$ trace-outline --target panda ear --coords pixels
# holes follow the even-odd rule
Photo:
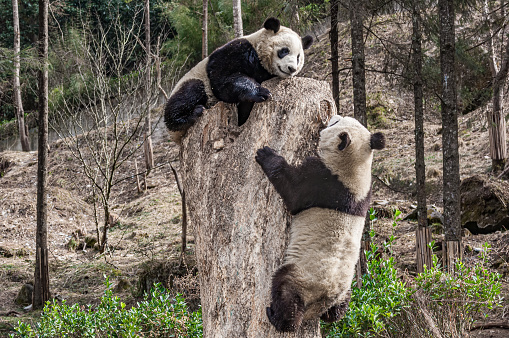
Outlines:
[[[342,151],[348,147],[350,145],[351,141],[349,136],[348,133],[344,132],[340,133],[339,137],[341,141],[338,146],[338,148],[341,152]]]
[[[279,31],[280,27],[280,22],[277,18],[271,17],[265,20],[264,27],[265,29],[274,31],[274,33],[277,33]]]
[[[371,149],[375,149],[380,150],[385,148],[385,136],[380,132],[378,132],[371,135],[370,143]]]
[[[308,35],[304,37],[303,36],[302,41],[303,49],[306,50],[312,46],[313,40],[312,36]]]

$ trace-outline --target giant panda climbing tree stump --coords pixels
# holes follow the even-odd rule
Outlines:
[[[183,184],[186,192],[189,215],[196,246],[196,255],[199,272],[204,331],[205,337],[320,337],[318,320],[305,323],[297,333],[279,334],[268,321],[265,308],[270,305],[271,277],[282,262],[289,235],[290,215],[286,210],[282,201],[255,160],[256,150],[268,145],[287,159],[290,164],[296,164],[316,151],[320,129],[336,111],[331,91],[327,83],[305,78],[294,78],[284,80],[272,79],[262,84],[272,92],[272,100],[255,105],[247,122],[239,127],[236,122],[236,106],[220,103],[206,111],[190,129],[182,140],[181,156]]]

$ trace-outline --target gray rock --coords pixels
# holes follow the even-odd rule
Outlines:
[[[24,284],[18,293],[18,294],[15,300],[15,303],[19,305],[28,305],[32,303],[32,299],[33,291],[34,289],[32,285],[27,283],[28,284]]]

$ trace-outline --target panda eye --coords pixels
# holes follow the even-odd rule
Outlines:
[[[289,49],[285,47],[278,51],[278,57],[281,59],[288,55],[290,52],[290,50]]]
[[[340,142],[338,146],[338,148],[341,152],[342,151],[350,145],[351,141],[349,136],[346,132],[342,132],[339,136]]]
[[[298,54],[297,57],[297,64],[299,64],[300,56],[300,54]]]

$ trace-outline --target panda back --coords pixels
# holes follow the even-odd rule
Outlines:
[[[208,99],[207,105],[210,106],[216,103],[217,101],[214,96],[211,89],[210,81],[207,75],[207,65],[209,61],[208,57],[198,63],[181,78],[174,87],[172,91],[170,96],[177,92],[182,86],[182,85],[190,80],[197,80],[201,81],[204,85],[205,89]]]

